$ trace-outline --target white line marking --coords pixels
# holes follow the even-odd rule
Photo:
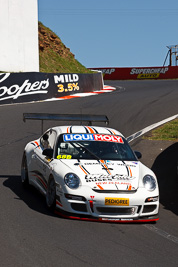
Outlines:
[[[176,115],[175,115],[171,117],[168,118],[156,123],[141,130],[135,133],[128,137],[127,136],[127,141],[130,142],[141,136],[146,133],[168,122],[177,118],[178,118],[178,114]]]
[[[132,136],[127,137],[127,141],[130,142],[141,136],[146,133],[153,129],[158,127],[168,122],[177,118],[178,118],[178,114],[163,120],[159,122],[149,126],[139,131],[134,134],[130,135]],[[178,244],[178,237],[177,237],[166,232],[152,225],[144,225],[144,227],[145,227],[153,232],[158,234],[163,237],[177,244]]]
[[[165,231],[162,230],[152,225],[144,225],[144,227],[145,227],[153,232],[154,232],[167,239],[177,244],[178,244],[178,237],[171,235]]]

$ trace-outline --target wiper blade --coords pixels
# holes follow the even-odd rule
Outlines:
[[[96,159],[99,161],[101,161],[101,159],[94,153],[87,148],[81,144],[79,143],[75,143],[90,154]]]
[[[111,174],[109,169],[113,170],[111,169],[113,168],[108,168],[106,163],[95,154],[87,148],[80,143],[76,143],[77,145],[89,153],[96,159],[99,161],[103,168],[104,169],[110,174]]]

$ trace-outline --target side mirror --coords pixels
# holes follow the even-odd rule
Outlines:
[[[135,154],[138,159],[141,159],[142,158],[142,154],[138,151],[134,151]]]
[[[42,153],[43,155],[48,157],[49,158],[53,158],[53,151],[54,153],[53,149],[49,148],[45,149],[44,149]]]

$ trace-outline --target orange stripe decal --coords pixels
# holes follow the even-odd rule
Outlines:
[[[131,190],[132,188],[131,184],[130,186],[129,184],[128,190]]]
[[[130,176],[132,177],[132,172],[130,167],[128,165],[128,168],[130,172]]]
[[[116,134],[113,130],[110,130],[115,136]]]
[[[69,133],[69,131],[70,127],[67,128],[67,133]]]
[[[40,150],[39,143],[37,141],[34,141],[34,142],[37,146]]]
[[[111,173],[106,165],[104,163],[104,166],[107,170],[110,175],[111,175]]]
[[[81,165],[79,165],[79,166],[83,172],[87,175],[87,172],[83,169]]]
[[[104,190],[102,186],[98,185],[97,186],[102,190]]]
[[[87,126],[87,129],[91,132],[89,133],[94,133],[94,130],[90,127]]]

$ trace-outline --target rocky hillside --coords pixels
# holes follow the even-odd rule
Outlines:
[[[58,73],[56,72],[65,73],[65,72],[70,73],[74,72],[77,73],[88,73],[91,72],[87,69],[81,64],[76,60],[74,54],[71,53],[70,49],[65,46],[57,35],[48,28],[44,26],[40,21],[39,24],[39,43],[40,65],[40,72],[47,72]]]

